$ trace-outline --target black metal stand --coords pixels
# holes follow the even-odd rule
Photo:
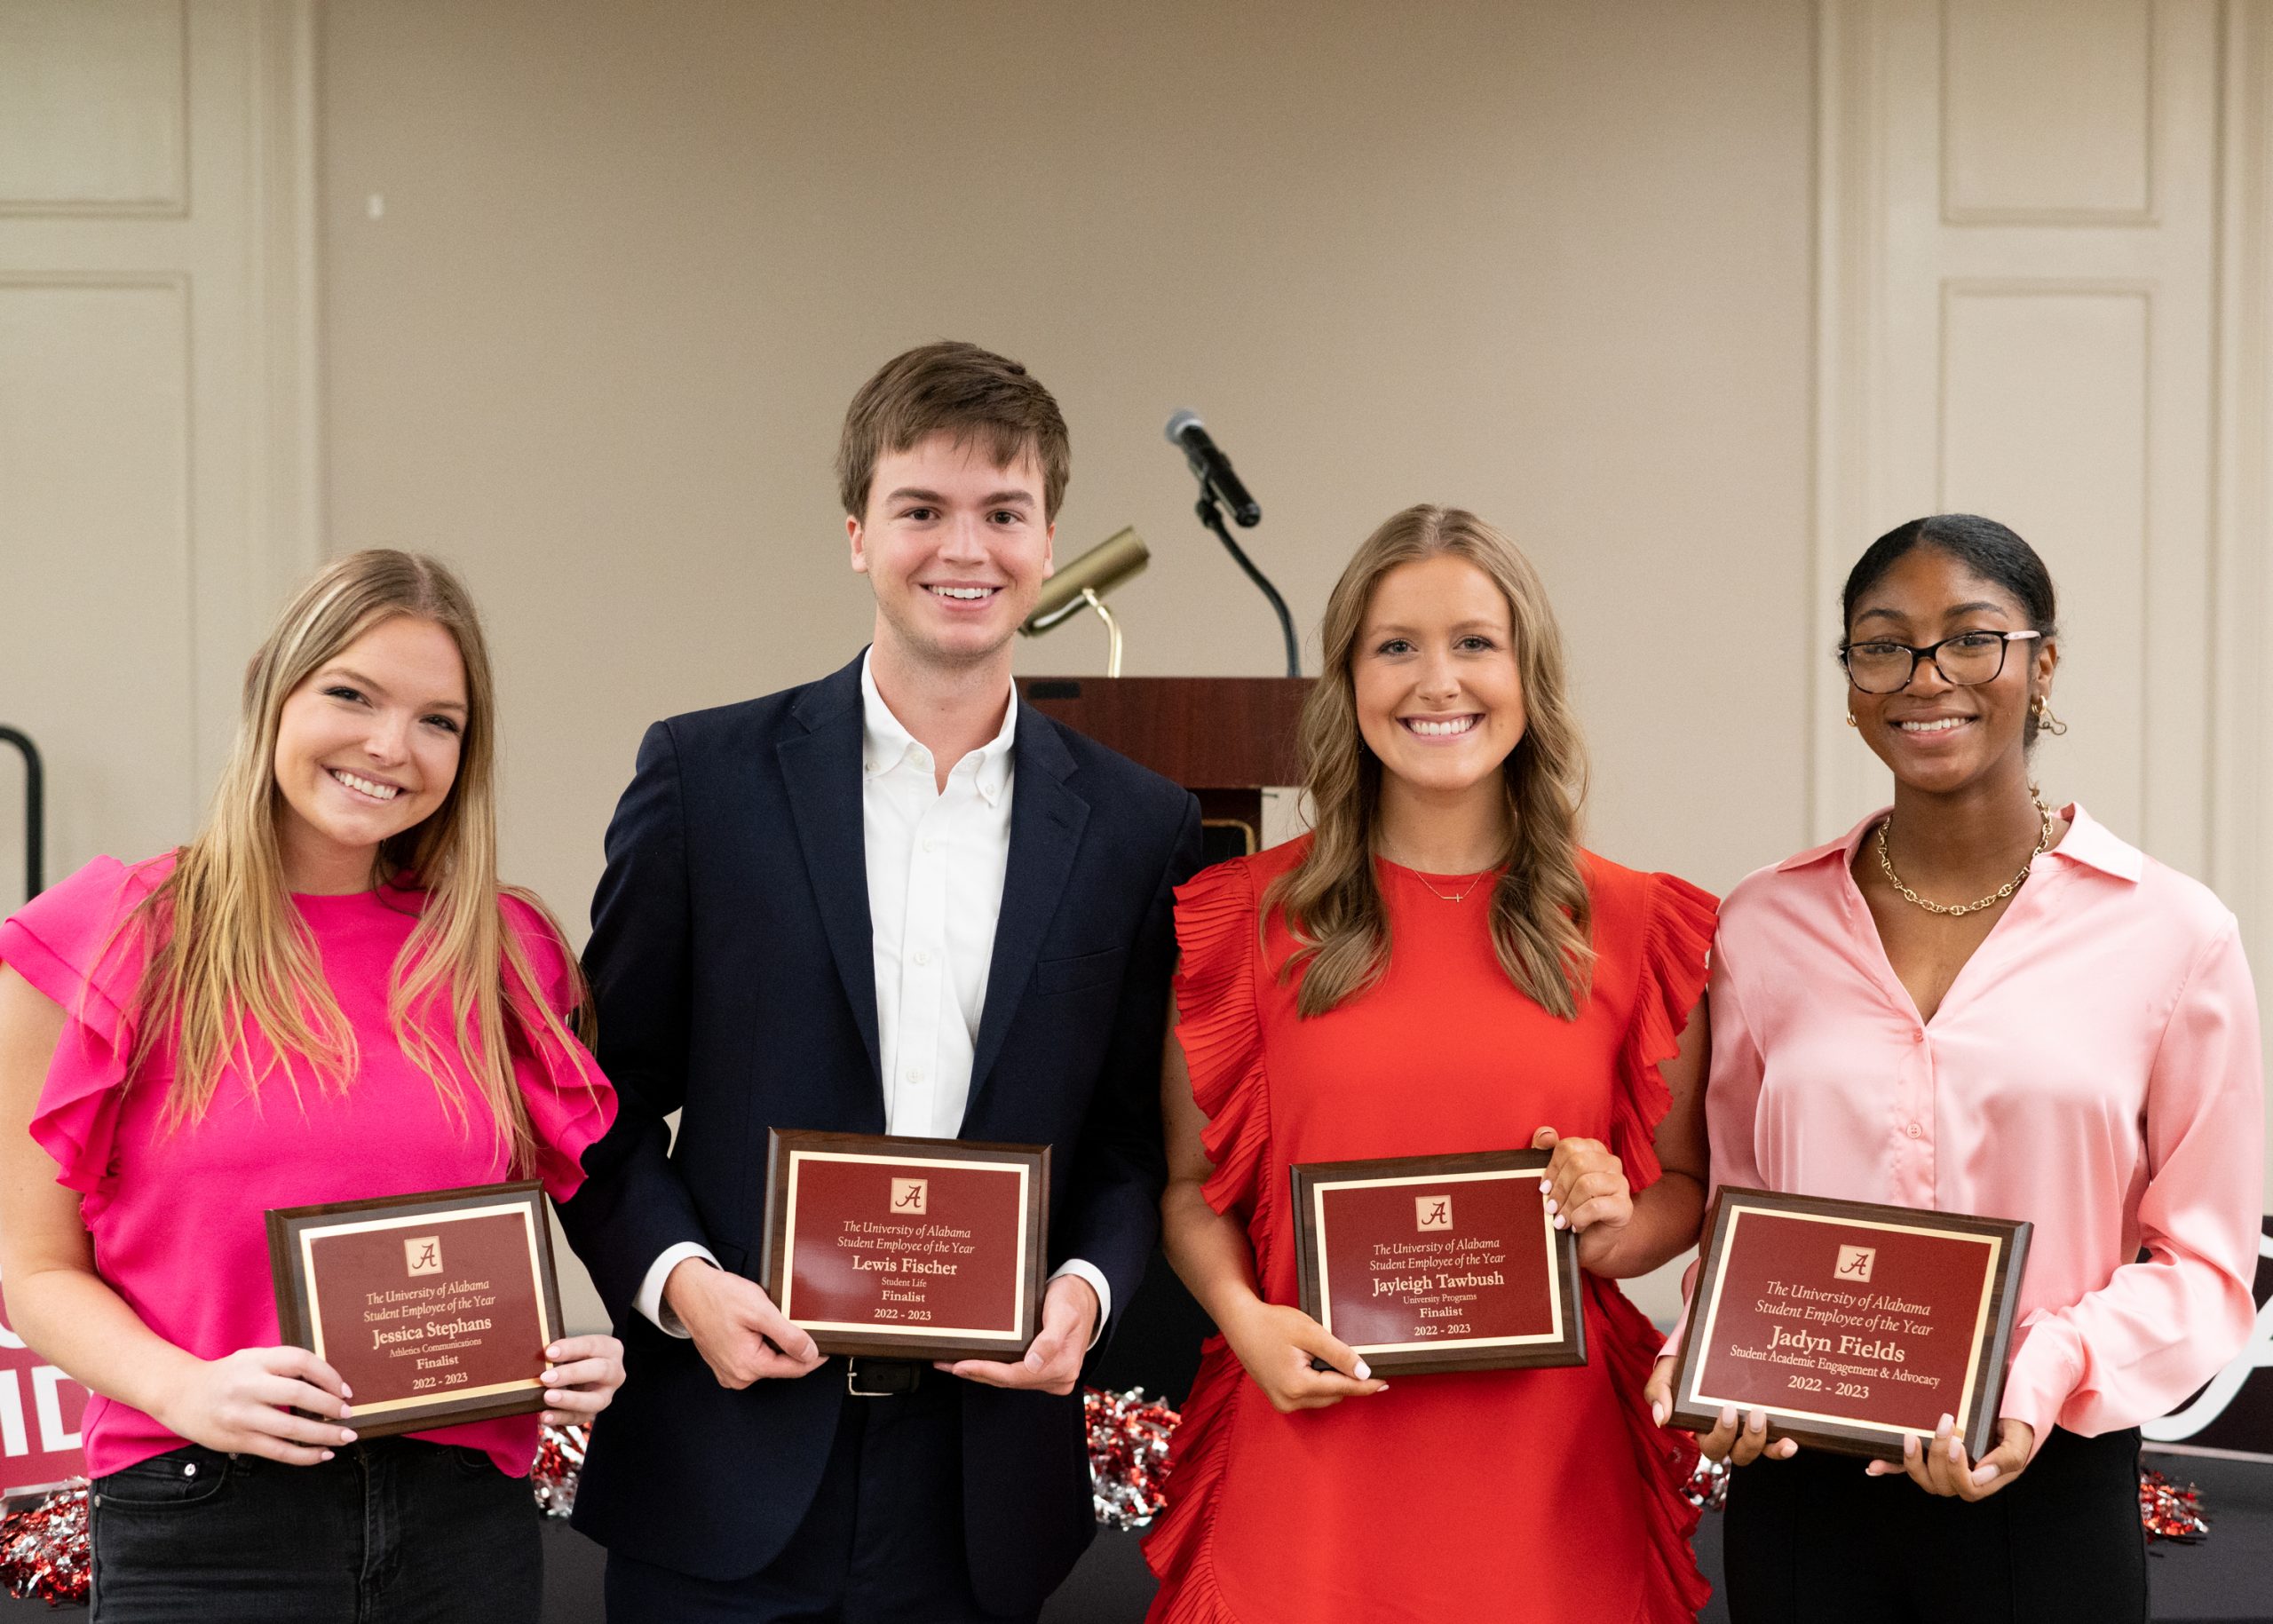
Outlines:
[[[13,746],[23,757],[25,769],[25,867],[27,900],[40,894],[44,887],[44,773],[42,759],[35,743],[28,735],[12,727],[0,725],[0,742]]]
[[[1284,641],[1287,677],[1300,677],[1299,642],[1286,603],[1275,586],[1258,568],[1232,536],[1212,491],[1204,483],[1196,511],[1202,523],[1213,532],[1241,569],[1265,596],[1278,617]]]

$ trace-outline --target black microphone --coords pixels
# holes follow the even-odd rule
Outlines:
[[[1208,434],[1199,416],[1187,408],[1174,412],[1166,426],[1166,439],[1184,453],[1194,476],[1230,509],[1234,520],[1242,527],[1251,527],[1260,523],[1261,509],[1248,493],[1224,455]]]

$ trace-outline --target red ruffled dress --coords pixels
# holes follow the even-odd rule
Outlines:
[[[1679,1493],[1696,1460],[1692,1439],[1654,1426],[1641,1395],[1662,1338],[1610,1280],[1584,1276],[1590,1362],[1583,1367],[1398,1376],[1382,1394],[1315,1411],[1279,1415],[1218,1335],[1208,1342],[1171,1454],[1167,1506],[1144,1549],[1161,1586],[1150,1624],[1477,1624],[1483,1620],[1659,1621],[1692,1619],[1709,1594],[1688,1543],[1698,1516]],[[1489,885],[1448,902],[1411,869],[1378,864],[1391,931],[1392,964],[1381,986],[1318,1018],[1297,1019],[1295,981],[1277,977],[1293,946],[1280,917],[1257,932],[1260,897],[1305,847],[1302,841],[1207,869],[1177,892],[1179,1027],[1215,1171],[1204,1188],[1210,1206],[1246,1224],[1267,1300],[1297,1301],[1287,1170],[1291,1163],[1524,1147],[1540,1126],[1608,1143],[1637,1192],[1659,1175],[1651,1139],[1671,1099],[1659,1071],[1704,989],[1715,903],[1685,882],[1585,857],[1596,955],[1591,994],[1575,1022],[1558,1020],[1515,988],[1498,964],[1488,934]]]

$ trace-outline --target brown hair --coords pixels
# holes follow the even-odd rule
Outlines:
[[[1390,964],[1390,928],[1373,861],[1382,765],[1360,737],[1352,666],[1370,601],[1382,576],[1403,565],[1445,554],[1467,560],[1490,577],[1508,601],[1526,720],[1525,733],[1501,768],[1510,821],[1510,844],[1489,907],[1491,932],[1499,963],[1516,986],[1559,1018],[1574,1019],[1591,980],[1590,902],[1580,861],[1580,812],[1587,781],[1583,745],[1572,716],[1561,638],[1540,577],[1514,543],[1469,511],[1419,504],[1390,517],[1361,545],[1332,590],[1322,629],[1325,669],[1305,702],[1298,737],[1306,793],[1315,819],[1312,842],[1301,862],[1274,881],[1263,899],[1263,916],[1279,907],[1299,947],[1281,970],[1282,979],[1307,963],[1296,1004],[1303,1018],[1322,1014],[1378,983]]]
[[[1044,475],[1045,522],[1054,522],[1070,475],[1070,442],[1065,421],[1053,397],[1021,364],[962,341],[942,341],[907,351],[884,364],[856,393],[847,411],[836,463],[841,498],[848,516],[863,517],[876,463],[887,452],[905,452],[935,433],[950,433],[959,444],[982,442],[996,467],[1009,467],[1024,452],[1032,451]]]
[[[392,971],[390,1018],[404,1050],[432,1080],[450,1115],[466,1123],[462,1078],[482,1096],[515,1170],[532,1171],[537,1149],[525,1103],[512,1074],[512,1048],[565,1050],[572,1032],[552,1010],[502,906],[495,838],[495,699],[494,681],[478,616],[462,583],[432,558],[376,549],[353,554],[321,571],[287,606],[246,670],[237,736],[204,827],[128,921],[120,940],[148,953],[134,1005],[136,1069],[170,1042],[177,1069],[165,1114],[170,1123],[197,1121],[210,1108],[223,1069],[238,1063],[250,1091],[273,1065],[297,1092],[301,1065],[324,1087],[345,1089],[358,1067],[355,1035],[322,976],[313,939],[289,899],[276,826],[281,796],[273,766],[283,704],[302,683],[368,631],[400,615],[431,621],[450,633],[463,663],[468,703],[455,779],[440,808],[376,851],[371,885],[411,882],[427,892],[419,919]],[[589,1002],[572,955],[577,1035],[590,1039]],[[554,928],[533,894],[511,891]]]

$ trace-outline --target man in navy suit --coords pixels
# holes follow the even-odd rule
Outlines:
[[[1199,864],[1200,812],[1192,795],[1018,702],[1010,645],[1049,574],[1069,448],[1056,402],[1018,364],[965,344],[936,344],[896,357],[859,392],[847,416],[838,468],[852,568],[868,577],[878,605],[871,648],[830,677],[783,693],[654,725],[610,828],[586,964],[598,1004],[601,1058],[622,1108],[562,1219],[625,1340],[628,1379],[586,1462],[574,1523],[607,1547],[611,1620],[1030,1620],[1094,1532],[1078,1380],[1087,1353],[1134,1295],[1155,1239],[1163,1168],[1156,1094],[1173,946],[1170,893]],[[1047,1285],[1038,1335],[1022,1360],[941,1365],[823,1358],[756,1286],[769,1128],[946,1137],[1051,1145]]]

